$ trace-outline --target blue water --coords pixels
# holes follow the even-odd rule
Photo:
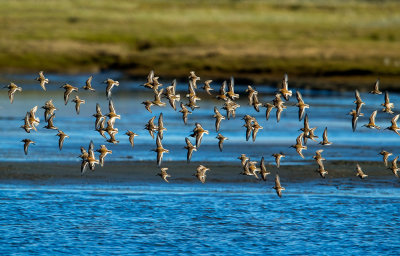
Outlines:
[[[129,255],[143,253],[147,255],[240,255],[247,254],[264,255],[268,254],[285,255],[398,255],[400,251],[399,235],[400,207],[399,187],[389,182],[372,186],[364,185],[358,181],[354,183],[344,184],[338,188],[322,183],[284,183],[287,189],[280,200],[269,185],[261,184],[192,184],[188,185],[154,184],[135,185],[101,184],[52,185],[28,184],[1,185],[0,192],[0,252],[4,255],[56,255],[61,254],[78,255]]]
[[[97,182],[83,178],[79,180],[68,181],[60,179],[36,181],[4,180],[0,182],[0,254],[5,255],[129,255],[143,253],[149,255],[248,255],[399,255],[400,187],[394,176],[387,180],[368,179],[363,181],[355,177],[299,182],[281,180],[285,190],[281,199],[276,196],[271,179],[266,183],[209,183],[190,182],[166,184],[162,182],[114,183],[106,180]],[[290,101],[278,125],[273,112],[269,121],[265,121],[265,108],[259,114],[246,104],[245,84],[237,84],[236,91],[242,94],[236,119],[222,121],[221,133],[230,139],[224,143],[224,152],[219,152],[214,128],[213,107],[224,104],[200,92],[200,109],[194,111],[187,126],[183,124],[180,113],[168,106],[164,108],[152,107],[153,114],[146,111],[141,103],[146,99],[152,100],[152,93],[139,85],[145,81],[132,80],[117,72],[94,74],[93,86],[97,89],[97,93],[79,92],[79,96],[87,102],[81,106],[81,114],[76,116],[73,104],[63,105],[63,92],[59,87],[66,82],[81,87],[88,75],[48,75],[50,82],[45,93],[33,79],[37,75],[1,75],[0,83],[5,85],[12,81],[23,87],[23,93],[16,93],[14,103],[10,105],[5,88],[0,95],[0,161],[49,162],[76,162],[79,173],[79,146],[87,146],[92,139],[97,147],[103,143],[114,152],[107,157],[106,163],[122,160],[126,161],[155,160],[154,148],[156,143],[143,128],[148,119],[163,112],[167,130],[164,134],[163,146],[170,150],[163,161],[178,161],[186,158],[184,137],[190,134],[195,122],[200,122],[211,134],[204,137],[201,148],[193,154],[193,161],[236,161],[242,152],[258,160],[263,154],[268,162],[273,162],[271,154],[282,151],[288,154],[281,164],[300,164],[304,162],[289,145],[293,145],[303,123],[298,121],[294,96]],[[346,115],[354,106],[354,92],[301,90],[305,102],[312,105],[308,112],[311,127],[318,126],[316,134],[321,137],[324,128],[328,125],[328,136],[333,145],[325,148],[324,157],[328,160],[380,161],[379,151],[383,148],[396,154],[400,151],[397,135],[388,131],[371,130],[361,127],[375,109],[379,109],[384,97],[360,93],[366,104],[356,134],[351,131],[351,117]],[[123,117],[116,122],[120,144],[110,145],[94,130],[95,103],[100,103],[106,114],[108,103],[105,96],[105,85],[100,83],[108,77],[120,80],[120,86],[113,89],[113,97],[117,113]],[[71,137],[65,141],[63,151],[58,150],[56,132],[43,129],[27,134],[19,127],[26,112],[36,105],[41,106],[51,98],[58,109],[53,123]],[[264,129],[259,132],[256,142],[246,142],[242,116],[248,113],[255,116]],[[275,86],[258,86],[260,102],[272,101]],[[391,115],[379,112],[376,123],[384,128],[390,125]],[[28,156],[24,156],[21,138],[35,139],[37,145],[31,145]],[[132,149],[124,133],[128,128],[139,134]],[[321,148],[317,143],[309,142],[305,157],[309,161],[315,150]],[[186,94],[186,84],[180,83],[177,88],[182,97]],[[395,103],[400,101],[400,94],[391,93],[391,101]],[[39,127],[44,127],[43,112],[40,108],[37,115],[42,121]],[[220,83],[214,83],[213,87],[217,90]]]
[[[147,112],[141,102],[147,99],[153,100],[153,92],[140,86],[146,80],[132,80],[117,72],[94,74],[93,87],[98,90],[94,93],[81,90],[78,95],[87,102],[81,106],[81,115],[76,115],[72,101],[65,107],[63,101],[63,89],[58,88],[66,82],[81,88],[89,74],[75,75],[63,75],[47,74],[50,81],[47,92],[43,91],[34,79],[37,74],[17,75],[3,75],[0,80],[1,84],[7,84],[12,81],[23,87],[23,93],[16,93],[14,104],[9,104],[6,88],[1,92],[0,113],[0,140],[2,144],[0,151],[1,161],[58,161],[79,162],[76,156],[80,154],[80,146],[87,146],[92,139],[97,147],[104,143],[114,153],[106,157],[108,161],[119,161],[156,160],[156,154],[150,151],[155,148],[155,142],[144,128],[145,123],[152,117],[163,113],[166,129],[163,144],[171,152],[164,155],[164,161],[178,161],[185,160],[186,155],[184,138],[190,135],[195,122],[200,122],[204,128],[210,131],[210,135],[205,135],[200,149],[193,154],[193,161],[238,161],[236,157],[243,153],[258,160],[263,154],[268,162],[274,162],[271,154],[282,151],[287,155],[282,164],[300,164],[302,160],[290,145],[295,144],[295,140],[303,123],[298,121],[298,109],[293,105],[297,102],[294,95],[286,105],[289,107],[283,112],[281,122],[276,124],[274,110],[269,121],[265,120],[265,107],[259,113],[247,104],[247,97],[244,93],[247,85],[238,83],[235,90],[242,95],[238,101],[241,106],[237,111],[236,119],[222,121],[220,133],[230,139],[224,142],[224,152],[219,152],[214,125],[213,106],[222,107],[223,102],[205,94],[199,88],[198,93],[202,99],[199,103],[201,108],[194,111],[189,117],[188,126],[183,124],[181,113],[174,111],[167,103],[167,107],[152,106],[153,114]],[[368,122],[368,116],[378,108],[377,124],[384,128],[389,126],[392,115],[381,112],[384,96],[360,93],[366,104],[361,111],[366,115],[360,118],[357,131],[353,133],[351,127],[351,117],[347,115],[354,106],[354,92],[298,89],[302,92],[304,101],[312,106],[307,110],[311,127],[318,127],[315,134],[321,138],[323,130],[327,125],[329,140],[333,142],[332,146],[324,147],[324,157],[329,160],[381,161],[381,157],[376,154],[383,148],[396,154],[400,151],[399,136],[387,130],[371,130],[361,126]],[[101,105],[104,113],[108,113],[108,102],[105,96],[105,84],[100,83],[109,77],[120,81],[120,86],[113,89],[113,98],[117,112],[122,118],[115,123],[120,132],[116,137],[121,142],[115,146],[106,142],[94,129],[94,116],[96,102]],[[57,108],[54,124],[70,136],[65,141],[63,151],[58,150],[58,139],[55,135],[57,131],[40,128],[38,132],[25,133],[20,127],[26,112],[35,106],[39,106],[38,116],[41,120],[39,127],[44,127],[43,110],[39,108],[51,98]],[[246,113],[255,116],[264,129],[260,130],[255,143],[245,141],[245,130],[242,118]],[[259,91],[259,98],[262,104],[274,98],[275,85],[254,85]],[[318,143],[310,141],[307,145],[309,150],[303,151],[306,159],[311,160],[315,150],[322,148]],[[28,137],[38,143],[31,145],[29,155],[24,155],[21,140]],[[135,139],[135,148],[131,149],[125,132],[129,129],[139,134]],[[186,103],[187,84],[179,82],[177,91]],[[400,98],[400,93],[390,93],[390,100],[395,103],[395,111]],[[215,81],[212,86],[218,91],[220,83]],[[161,79],[162,84],[169,85],[170,81]],[[291,88],[294,94],[297,88]]]

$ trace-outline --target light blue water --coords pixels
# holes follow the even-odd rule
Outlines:
[[[0,252],[4,255],[56,255],[60,254],[79,255],[129,255],[143,253],[147,255],[239,255],[247,254],[268,255],[397,255],[400,251],[399,235],[400,207],[399,187],[389,183],[368,187],[357,181],[356,184],[346,184],[338,188],[320,183],[284,183],[287,189],[280,200],[272,189],[264,184],[200,184],[182,185],[162,184],[127,185],[88,184],[76,185],[45,185],[31,184],[1,185],[0,194]]]
[[[107,157],[108,161],[131,160],[155,160],[156,156],[151,150],[155,148],[155,142],[144,128],[145,123],[152,117],[163,112],[166,129],[163,144],[171,152],[164,155],[164,161],[185,160],[185,137],[190,135],[195,122],[200,122],[204,128],[210,131],[210,135],[205,135],[200,149],[193,154],[193,161],[232,161],[243,152],[258,160],[263,154],[269,162],[273,161],[271,154],[282,151],[287,155],[282,164],[301,163],[302,159],[288,146],[295,144],[295,140],[303,123],[298,121],[295,95],[287,102],[288,109],[283,112],[281,122],[277,124],[273,110],[270,120],[266,121],[264,108],[258,113],[247,104],[247,97],[244,92],[247,85],[237,83],[236,91],[242,95],[238,102],[241,106],[237,111],[236,119],[222,121],[220,133],[229,138],[224,144],[224,152],[218,150],[213,114],[213,106],[223,107],[223,102],[205,94],[198,90],[202,99],[199,103],[201,108],[194,111],[189,117],[189,124],[184,126],[180,112],[175,111],[168,105],[163,108],[152,106],[153,114],[147,112],[141,102],[146,99],[153,100],[153,93],[139,85],[145,81],[131,80],[116,72],[94,74],[93,87],[97,89],[96,94],[81,90],[78,95],[87,102],[81,106],[81,115],[76,115],[72,101],[65,107],[63,101],[63,89],[58,88],[66,82],[81,88],[89,74],[69,76],[49,74],[50,83],[47,87],[48,91],[44,93],[34,79],[36,74],[22,75],[2,75],[0,83],[5,85],[12,81],[23,87],[23,93],[16,93],[14,104],[9,104],[6,88],[1,92],[0,113],[0,154],[3,161],[78,161],[76,156],[80,154],[80,146],[87,146],[92,139],[97,147],[101,144],[106,144],[114,153]],[[369,121],[368,116],[378,108],[377,124],[384,128],[389,126],[392,116],[380,111],[385,96],[360,93],[366,104],[361,111],[366,115],[360,118],[357,131],[353,133],[351,127],[351,117],[346,115],[354,106],[354,92],[300,90],[306,103],[312,106],[307,110],[311,127],[318,127],[315,134],[321,138],[324,128],[328,126],[328,137],[334,144],[323,149],[325,158],[331,160],[359,160],[380,161],[381,157],[376,154],[383,148],[396,154],[400,151],[399,136],[387,130],[371,130],[361,126]],[[100,83],[109,77],[120,81],[120,86],[113,89],[113,98],[117,112],[122,118],[115,123],[120,132],[116,137],[121,142],[116,145],[108,144],[94,129],[94,116],[96,102],[101,105],[104,113],[108,113],[108,102],[105,96],[105,84]],[[39,108],[51,98],[57,108],[54,124],[71,137],[65,141],[62,153],[58,149],[58,138],[55,131],[41,128],[38,132],[25,133],[21,127],[25,113],[35,106],[39,106],[38,115],[41,120],[39,127],[45,126],[43,119],[43,110]],[[259,132],[255,143],[245,141],[245,129],[241,118],[248,113],[255,116],[264,129]],[[275,87],[255,85],[259,92],[259,98],[262,103],[272,101]],[[318,143],[309,141],[307,151],[303,151],[306,158],[311,161],[315,151],[321,147]],[[38,143],[32,145],[28,156],[24,155],[21,140],[28,137]],[[123,134],[128,128],[139,134],[135,139],[135,149],[130,148],[127,136]],[[187,84],[180,83],[177,89],[186,104]],[[400,98],[399,93],[391,93],[390,97],[396,108]],[[218,91],[220,83],[214,82],[213,87]],[[159,80],[166,85],[171,81]],[[291,88],[294,95],[297,88]]]

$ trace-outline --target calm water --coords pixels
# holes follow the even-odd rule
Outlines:
[[[241,96],[236,119],[222,121],[220,133],[229,138],[224,144],[224,151],[219,153],[213,117],[213,106],[222,107],[223,103],[207,95],[200,93],[202,100],[198,102],[201,108],[194,111],[189,117],[189,124],[185,126],[181,118],[181,113],[175,111],[169,106],[161,108],[152,106],[153,114],[147,112],[141,102],[147,99],[152,100],[153,96],[151,91],[140,86],[145,81],[135,81],[124,78],[118,73],[94,74],[93,87],[97,89],[96,93],[80,91],[78,95],[87,102],[81,106],[81,115],[76,115],[72,101],[65,106],[63,102],[63,89],[58,88],[66,82],[81,88],[88,75],[48,75],[50,82],[45,93],[34,80],[36,74],[22,75],[1,75],[0,83],[5,85],[12,81],[23,87],[23,93],[16,93],[14,104],[9,104],[6,88],[1,92],[0,113],[0,140],[3,144],[0,148],[1,161],[80,161],[75,157],[80,154],[80,145],[86,146],[93,140],[97,148],[101,144],[106,144],[114,153],[106,157],[108,161],[126,160],[130,161],[145,160],[155,160],[155,153],[150,151],[155,148],[155,142],[144,128],[145,123],[152,117],[163,112],[166,130],[163,142],[164,147],[170,150],[170,154],[165,154],[165,161],[185,160],[186,154],[184,137],[189,136],[194,127],[194,122],[199,122],[210,131],[210,135],[205,135],[201,148],[193,154],[193,161],[234,161],[242,152],[258,160],[263,154],[267,161],[274,161],[270,154],[282,151],[288,155],[281,164],[294,163],[301,163],[301,159],[290,145],[295,144],[295,140],[303,123],[298,121],[298,109],[293,105],[297,102],[294,96],[289,101],[287,110],[283,112],[281,122],[276,124],[274,110],[269,121],[265,120],[265,107],[258,113],[251,107],[247,105],[247,98],[244,92],[247,85],[237,83],[236,90]],[[383,148],[396,153],[400,152],[399,136],[387,130],[371,130],[361,126],[369,121],[368,116],[376,109],[382,110],[380,106],[384,99],[383,95],[371,95],[367,93],[360,93],[366,104],[361,111],[366,115],[360,118],[357,131],[353,133],[351,127],[351,117],[346,115],[354,106],[354,92],[300,90],[306,103],[310,104],[311,108],[307,110],[311,127],[318,127],[315,134],[321,138],[323,130],[328,125],[328,136],[333,145],[325,148],[324,155],[328,160],[358,160],[381,161],[381,157],[376,154]],[[96,102],[101,105],[104,113],[108,113],[108,102],[105,96],[105,84],[100,83],[109,77],[120,81],[120,86],[113,89],[113,97],[117,111],[123,119],[115,121],[120,133],[116,136],[120,143],[116,145],[108,144],[94,129],[94,116]],[[45,126],[43,119],[43,109],[39,108],[51,98],[57,108],[54,124],[71,137],[65,141],[62,153],[58,149],[58,139],[54,130],[40,129],[27,135],[21,127],[26,112],[35,106],[39,106],[38,115],[41,120],[39,127]],[[256,117],[264,129],[259,132],[255,143],[245,141],[245,129],[241,118],[248,113]],[[254,86],[260,91],[259,96],[261,102],[272,101],[275,88],[271,86]],[[377,116],[377,124],[384,128],[389,126],[392,116],[380,111]],[[29,156],[24,156],[21,138],[31,138],[38,143],[30,147]],[[315,150],[321,148],[318,143],[310,141],[307,146],[310,148],[304,152],[306,159],[312,160]],[[124,133],[129,128],[140,135],[135,138],[136,144],[134,150],[130,147],[127,137]],[[183,99],[187,91],[187,85],[181,82],[177,87]],[[391,100],[395,105],[395,111],[400,98],[399,94],[391,93]],[[214,82],[213,87],[218,90],[220,83]],[[161,80],[167,86],[170,81]],[[296,88],[291,88],[295,96]]]
[[[129,255],[143,253],[150,255],[174,255],[181,254],[204,255],[238,255],[249,254],[264,255],[268,254],[289,255],[398,255],[400,251],[399,235],[400,207],[399,188],[389,184],[376,184],[373,188],[357,184],[345,184],[338,190],[332,186],[316,183],[286,183],[287,190],[282,199],[278,198],[270,187],[265,185],[237,184],[174,185],[170,184],[120,185],[91,184],[73,185],[44,185],[33,184],[1,185],[0,194],[0,250],[1,254],[24,255],[53,255],[65,253],[76,255],[101,254]]]

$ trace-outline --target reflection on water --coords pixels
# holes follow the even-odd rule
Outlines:
[[[396,254],[400,249],[400,244],[395,241],[400,234],[398,227],[399,215],[399,189],[381,186],[378,191],[360,185],[354,186],[347,184],[344,190],[327,185],[302,183],[286,184],[287,190],[281,200],[276,196],[271,188],[261,184],[230,185],[231,184],[199,184],[170,186],[170,184],[137,186],[91,185],[86,184],[62,186],[18,185],[2,185],[0,192],[0,234],[1,250],[3,254],[31,254],[52,255],[64,253],[77,255],[98,254],[107,254],[111,251],[115,254],[130,255],[140,253],[163,255],[194,254],[242,255],[246,253],[284,255],[319,255],[324,254],[347,255],[350,250],[352,255],[371,255]]]
[[[96,145],[105,144],[114,154],[107,156],[109,161],[128,160],[155,160],[155,153],[150,151],[155,147],[155,142],[144,128],[144,124],[153,116],[163,112],[166,130],[163,142],[164,147],[170,150],[170,154],[165,154],[165,161],[185,160],[186,154],[184,137],[189,135],[194,127],[194,122],[200,122],[211,134],[204,137],[201,148],[193,154],[193,161],[237,161],[236,157],[243,153],[257,159],[264,155],[267,161],[272,161],[271,153],[282,151],[288,155],[281,163],[301,163],[301,159],[289,145],[293,145],[303,123],[298,121],[295,96],[291,98],[287,108],[283,113],[281,123],[276,123],[274,110],[269,121],[265,120],[265,107],[258,113],[251,107],[247,105],[247,97],[243,94],[247,85],[238,83],[235,90],[242,95],[238,102],[241,106],[237,111],[236,119],[222,121],[220,133],[229,138],[224,144],[224,152],[219,152],[212,115],[214,106],[222,107],[224,103],[200,92],[201,99],[199,103],[200,109],[195,110],[189,117],[188,125],[184,125],[179,112],[175,111],[169,106],[162,108],[152,106],[153,114],[147,112],[141,102],[147,99],[153,100],[152,92],[139,85],[146,81],[134,81],[123,77],[118,73],[104,73],[94,75],[93,87],[98,90],[94,93],[79,91],[79,97],[86,100],[86,104],[81,105],[81,115],[76,115],[74,106],[71,102],[64,106],[63,101],[63,89],[58,88],[66,82],[82,88],[88,75],[47,75],[50,80],[47,93],[43,91],[34,79],[37,74],[21,75],[3,75],[0,81],[4,86],[12,80],[23,88],[23,92],[15,94],[15,102],[11,105],[8,100],[6,88],[2,92],[0,107],[0,139],[2,143],[0,153],[3,161],[79,161],[76,157],[80,152],[79,147],[88,145],[91,139]],[[354,106],[354,92],[317,91],[313,90],[301,90],[304,99],[311,107],[307,110],[311,127],[318,127],[315,134],[321,138],[324,128],[328,125],[328,136],[333,145],[324,147],[324,156],[330,160],[362,160],[379,161],[377,154],[382,148],[395,153],[400,151],[400,146],[397,142],[399,138],[394,132],[370,130],[361,126],[368,122],[369,115],[376,109],[380,111],[384,96],[361,93],[361,97],[366,103],[362,110],[365,116],[360,118],[357,131],[353,133],[351,127],[351,117],[346,115]],[[116,121],[116,126],[120,131],[116,138],[121,142],[116,145],[108,144],[94,129],[94,116],[96,103],[101,104],[104,114],[108,112],[108,103],[105,96],[105,84],[100,83],[109,77],[120,81],[120,86],[113,89],[113,98],[117,112],[122,118]],[[52,99],[57,109],[54,124],[70,136],[65,141],[62,153],[58,149],[58,139],[54,130],[41,129],[37,132],[25,133],[21,127],[25,113],[34,106],[42,106],[47,99]],[[255,143],[245,141],[245,129],[241,118],[246,114],[254,115],[264,128],[259,132]],[[260,102],[272,101],[275,87],[258,85]],[[377,124],[383,128],[390,125],[391,115],[378,111]],[[22,139],[29,138],[37,142],[36,145],[32,145],[28,156],[23,155]],[[306,159],[310,159],[316,149],[322,148],[318,143],[309,141],[307,151],[303,151]],[[131,149],[125,131],[129,129],[139,134],[135,139],[135,148]],[[186,93],[187,85],[181,82],[178,86],[178,92],[183,97]],[[41,119],[40,127],[46,126],[43,120],[43,109],[38,109],[38,115]],[[391,101],[396,104],[400,98],[399,94],[391,93]],[[219,82],[211,85],[218,91]],[[168,84],[168,82],[161,79],[161,83]]]

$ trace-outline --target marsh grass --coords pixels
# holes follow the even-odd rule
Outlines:
[[[400,1],[324,1],[320,0],[264,1],[186,1],[182,0],[164,1],[159,0],[117,1],[99,0],[95,1],[75,0],[48,1],[20,0],[20,1],[0,1],[0,69],[43,69],[62,72],[66,70],[93,70],[116,68],[128,70],[133,74],[142,75],[153,69],[175,76],[184,75],[192,69],[214,77],[240,73],[244,76],[257,78],[280,76],[284,71],[296,76],[356,76],[363,75],[398,76],[400,72],[400,50],[398,29],[400,25]]]

